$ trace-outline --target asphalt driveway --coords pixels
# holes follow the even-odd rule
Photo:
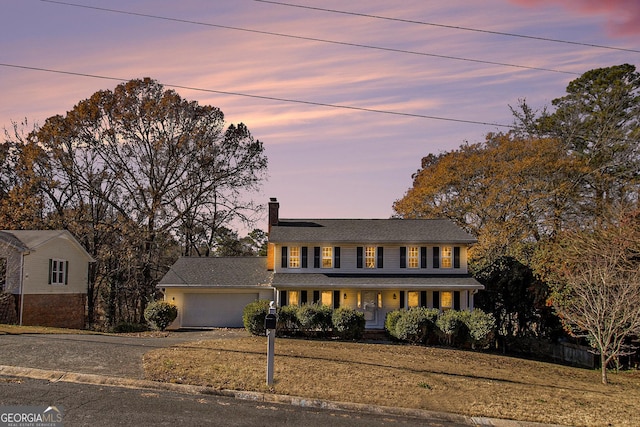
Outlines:
[[[144,379],[142,360],[144,353],[154,349],[174,346],[179,344],[219,338],[232,338],[245,337],[249,334],[243,329],[217,329],[219,330],[179,331],[153,336],[109,335],[36,334],[0,335],[0,365],[101,375],[138,379]]]

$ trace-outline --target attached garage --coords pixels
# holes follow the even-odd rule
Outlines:
[[[178,317],[168,329],[193,328],[216,328],[225,327],[236,328],[243,327],[242,315],[245,305],[260,299],[274,300],[274,290],[271,286],[272,272],[266,271],[266,257],[239,257],[205,258],[183,257],[176,262],[158,284],[158,288],[164,295],[164,300],[176,305],[178,309]]]
[[[248,304],[259,299],[260,293],[219,293],[209,294],[189,293],[183,295],[183,313],[181,327],[188,328],[217,327],[233,327],[231,328],[243,327],[243,319],[242,321],[243,308]]]

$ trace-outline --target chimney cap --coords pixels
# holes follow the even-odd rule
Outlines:
[[[271,197],[270,200],[270,202],[277,202],[277,198],[275,197]]]

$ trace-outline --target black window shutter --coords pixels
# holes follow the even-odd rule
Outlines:
[[[68,283],[68,278],[69,266],[69,262],[67,261],[65,261],[65,269],[64,284],[67,285]]]
[[[334,290],[333,293],[333,308],[336,309],[340,307],[340,291],[338,290]]]
[[[381,246],[380,246],[378,247],[377,248],[377,268],[383,268],[384,250],[385,249]]]
[[[434,291],[433,294],[433,308],[439,309],[440,307],[440,300],[439,291]]]
[[[288,266],[288,248],[287,246],[283,246],[281,249],[281,267],[283,268],[287,268]]]
[[[399,293],[399,297],[400,301],[399,300],[400,306],[398,306],[402,309],[405,308],[405,293],[404,291],[400,291]]]
[[[405,247],[400,247],[400,268],[406,268],[406,262],[407,252],[407,248]]]
[[[320,268],[320,247],[314,247],[314,268]]]
[[[421,252],[421,268],[426,269],[427,267],[427,249],[426,247],[422,247],[420,248]]]
[[[340,268],[340,247],[334,247],[334,268]]]
[[[53,266],[53,260],[51,259],[49,259],[49,268],[48,283],[49,285],[52,284],[52,280]]]
[[[302,263],[301,267],[303,268],[307,268],[308,266],[308,248],[306,247],[302,247],[301,252],[302,261],[300,262]]]
[[[453,253],[454,259],[453,263],[454,268],[460,268],[460,247],[454,247],[453,249]]]
[[[357,247],[357,268],[363,268],[363,247]]]
[[[453,300],[454,310],[460,310],[460,291],[454,291]]]
[[[319,302],[320,298],[320,291],[318,290],[314,290],[313,293],[313,302],[314,304]]]
[[[300,299],[301,305],[307,304],[308,300],[308,295],[306,290],[302,290],[301,293],[301,297]]]
[[[427,307],[427,291],[421,291],[420,294],[420,306],[423,307]]]
[[[437,247],[433,247],[433,268],[439,268],[439,266],[440,248],[436,246]]]
[[[282,290],[281,292],[280,290],[280,305],[283,306],[287,305],[287,291]]]

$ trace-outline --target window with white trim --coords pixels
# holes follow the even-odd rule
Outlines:
[[[332,307],[333,305],[333,291],[328,290],[330,291],[322,291],[321,294],[321,304],[327,306]]]
[[[59,259],[49,259],[49,284],[56,285],[63,285],[67,284],[68,266],[68,261]]]
[[[321,263],[322,268],[332,268],[333,266],[333,248],[331,247],[322,247],[322,251],[321,253],[322,259],[321,258],[322,265]]]
[[[420,292],[414,291],[409,291],[407,294],[407,305],[409,308],[418,307],[420,306]]]
[[[444,292],[440,292],[440,309],[445,310],[453,308],[453,292],[449,291],[442,291]]]
[[[408,260],[407,265],[408,268],[419,268],[420,266],[420,248],[418,247],[408,247],[407,256]]]
[[[292,247],[288,250],[290,250],[289,257],[289,268],[300,268],[300,248],[298,247]]]
[[[452,247],[442,247],[441,252],[441,267],[444,268],[452,268],[453,264],[452,261],[453,255],[453,251]]]
[[[371,246],[367,246],[365,249],[365,264],[366,268],[376,268],[376,247]]]
[[[297,306],[299,305],[299,292],[297,291],[288,291],[287,298],[288,305]]]

